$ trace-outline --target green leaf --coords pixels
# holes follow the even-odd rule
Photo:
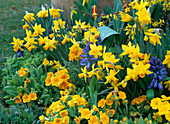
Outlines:
[[[28,117],[28,123],[31,124],[33,120],[32,119],[31,113]]]
[[[144,121],[142,116],[140,116],[139,120],[139,124],[144,124]]]
[[[95,89],[96,84],[97,80],[95,76],[93,76],[91,80],[90,87],[91,88]]]
[[[43,76],[43,70],[41,66],[40,65],[37,69],[37,79],[39,80],[41,76],[42,74]]]
[[[68,112],[71,117],[75,117],[76,115],[76,111],[75,111],[71,109],[67,109]]]
[[[104,41],[106,38],[112,36],[110,35],[114,35],[119,34],[119,33],[115,31],[110,28],[105,26],[106,27],[102,26],[100,27],[99,27],[98,31],[100,31],[100,36],[102,41]]]
[[[82,6],[82,4],[76,1],[74,1],[75,4],[78,9],[83,12],[90,14],[88,10],[85,6]]]
[[[148,91],[147,89],[146,96],[149,101],[150,100],[154,98],[154,89],[149,89]]]
[[[120,0],[114,0],[114,7],[113,12],[117,12],[122,11],[122,4]]]
[[[12,86],[6,86],[4,89],[4,91],[8,94],[13,96],[17,96],[18,94],[16,89]]]
[[[113,53],[114,54],[119,53],[119,52],[116,47],[111,47],[111,49],[110,47],[108,51]]]
[[[112,13],[112,8],[110,6],[106,5],[104,8],[104,13],[107,15],[111,13]]]
[[[15,102],[14,99],[12,99],[4,101],[8,104],[12,105],[16,103]]]

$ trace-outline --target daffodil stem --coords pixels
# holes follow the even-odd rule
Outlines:
[[[118,102],[116,100],[115,105],[115,114],[117,112],[117,108]]]
[[[45,75],[47,72],[47,66],[45,66]]]
[[[128,105],[126,103],[126,113],[128,118],[129,118],[128,111]]]

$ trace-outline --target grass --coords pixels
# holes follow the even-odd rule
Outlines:
[[[52,0],[0,0],[0,38],[0,66],[5,59],[6,57],[11,56],[15,54],[13,50],[12,45],[10,45],[10,42],[12,42],[13,36],[19,38],[23,39],[25,36],[24,30],[22,29],[23,21],[22,23],[22,18],[25,14],[25,11],[36,13],[40,10],[41,10],[41,5],[45,5],[46,4],[50,5],[51,1]]]

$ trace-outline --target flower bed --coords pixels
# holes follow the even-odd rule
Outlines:
[[[24,118],[19,118],[19,122],[26,120],[30,123],[61,124],[67,124],[72,123],[76,124],[83,123],[95,124],[130,123],[165,123],[170,121],[170,74],[169,72],[170,64],[169,22],[168,17],[170,7],[170,3],[166,0],[152,1],[148,2],[141,0],[140,2],[134,1],[129,4],[122,5],[120,0],[115,1],[113,10],[108,6],[105,7],[102,15],[98,14],[95,1],[82,0],[78,1],[74,1],[76,8],[72,8],[70,18],[64,17],[64,10],[51,8],[42,6],[42,10],[36,14],[32,13],[27,13],[23,18],[24,23],[23,28],[26,32],[26,36],[23,40],[13,37],[13,49],[17,53],[17,57],[9,58],[2,74],[5,77],[2,82],[6,95],[4,98],[6,103],[18,107],[26,106],[26,111],[30,112],[29,116]]]

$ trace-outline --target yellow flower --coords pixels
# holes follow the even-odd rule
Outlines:
[[[21,104],[22,100],[21,100],[20,96],[17,96],[15,99],[15,103]]]
[[[109,82],[114,82],[115,84],[120,80],[115,77],[115,75],[120,71],[116,72],[114,70],[110,70],[110,72],[108,76],[106,76],[104,77],[108,80],[104,83],[107,84]]]
[[[170,80],[163,83],[166,84],[165,88],[168,88],[169,92],[170,90]]]
[[[167,55],[165,57],[165,61],[164,59],[163,64],[168,64],[169,69],[170,67],[170,50],[167,50]]]
[[[94,105],[93,106],[93,111],[99,111],[97,107]]]
[[[63,123],[65,124],[69,124],[69,116],[65,116],[63,119]]]
[[[122,12],[121,16],[122,20],[120,21],[124,22],[128,22],[132,20],[130,15],[128,14],[123,14]]]
[[[50,65],[53,65],[54,63],[54,62],[50,60]]]
[[[165,115],[169,113],[170,109],[170,103],[166,101],[167,102],[161,102],[158,108],[159,112],[158,110],[159,115]]]
[[[137,13],[136,11],[136,15],[138,15],[138,17],[139,21],[143,23],[143,24],[147,24],[147,26],[150,22],[151,24],[151,18],[147,10],[145,9],[147,8],[143,8],[143,9],[138,11]]]
[[[37,15],[39,17],[44,18],[48,17],[48,10],[42,10],[38,12]]]
[[[31,93],[29,94],[30,100],[36,100],[37,98],[37,97],[36,93]]]
[[[58,45],[58,41],[55,40],[55,38],[54,36],[52,40],[48,39],[45,41],[45,46],[43,46],[44,50],[46,50],[50,49],[52,52],[54,48],[55,50],[56,48],[57,43]]]
[[[81,71],[84,73],[78,74],[79,78],[85,77],[84,78],[86,83],[87,72],[87,68],[86,67],[88,66],[85,66],[83,70],[83,68],[81,68]]]
[[[64,110],[59,113],[61,117],[62,118],[66,117],[68,114],[67,110]]]
[[[42,114],[39,118],[42,124],[45,120],[45,116],[43,115]]]
[[[125,117],[121,120],[123,121],[127,121],[127,118]]]
[[[34,31],[33,35],[35,36],[39,36],[40,35],[38,34],[43,35],[43,32],[46,30],[43,28],[41,28],[41,24],[37,25],[37,22],[34,27],[33,26]]]
[[[22,98],[24,103],[29,102],[30,102],[30,98],[28,94],[24,94]]]
[[[112,105],[113,104],[113,100],[109,98],[106,99],[106,104],[108,105]]]
[[[55,19],[58,17],[60,17],[60,13],[58,12],[65,12],[63,10],[57,9],[49,9],[50,15],[51,17],[52,15],[54,20]]]
[[[23,68],[21,67],[19,71],[18,69],[18,73],[20,77],[22,77],[27,76],[27,75],[29,71],[27,68]]]
[[[106,113],[107,115],[111,113],[110,117],[113,117],[115,113],[115,110],[114,109],[108,110],[110,109],[106,109]]]
[[[104,108],[106,101],[103,99],[101,99],[98,103],[98,107]]]
[[[63,120],[60,118],[55,118],[52,124],[63,124]]]
[[[152,118],[156,120],[158,119],[159,116],[159,123],[162,123],[162,119],[163,120],[161,116],[162,115],[159,115],[158,111],[157,113],[153,113],[153,114]]]
[[[47,77],[45,81],[45,85],[48,86],[50,86],[52,84],[51,79],[53,76],[53,72],[49,72],[47,75]]]
[[[159,98],[153,98],[151,101],[150,105],[152,108],[153,109],[158,109],[158,107],[159,107],[161,103],[161,99]]]
[[[80,124],[80,118],[76,117],[75,118],[74,120],[76,124]]]
[[[170,122],[170,110],[169,113],[165,114],[165,118]]]
[[[84,6],[86,2],[88,5],[88,0],[83,0],[83,6]]]
[[[24,21],[24,19],[28,21],[29,22],[33,22],[31,21],[35,20],[34,15],[34,13],[30,13],[26,11],[26,15],[22,18],[25,18],[21,21]]]
[[[124,92],[120,91],[118,93],[120,98],[123,100],[126,99],[126,94]]]
[[[94,57],[95,58],[99,58],[97,57],[102,55],[101,51],[102,53],[102,46],[101,45],[97,46],[96,45],[94,42],[93,46],[91,43],[90,46],[91,50],[89,51],[89,55],[93,55]]]
[[[43,65],[47,66],[49,63],[49,62],[46,57],[43,62]]]
[[[23,51],[25,49],[20,48],[23,46],[24,40],[20,40],[19,38],[15,39],[17,38],[13,37],[13,42],[9,43],[11,44],[15,44],[14,45],[13,47],[15,52],[17,52],[19,50]]]
[[[104,113],[100,112],[100,117],[102,124],[108,124],[109,122],[109,117],[105,114],[107,113]]]
[[[98,124],[98,118],[95,114],[94,116],[91,116],[89,121],[88,119],[88,124]]]
[[[91,116],[92,114],[92,112],[88,109],[83,109],[79,112],[81,113],[81,117],[88,120]]]
[[[52,124],[52,122],[47,121],[46,120],[44,124]]]
[[[154,33],[145,32],[145,35],[149,36],[149,40],[150,38],[149,42],[154,45],[156,46],[156,43],[160,45],[161,45],[160,39],[163,37],[160,36],[156,34],[158,33],[152,34]]]

